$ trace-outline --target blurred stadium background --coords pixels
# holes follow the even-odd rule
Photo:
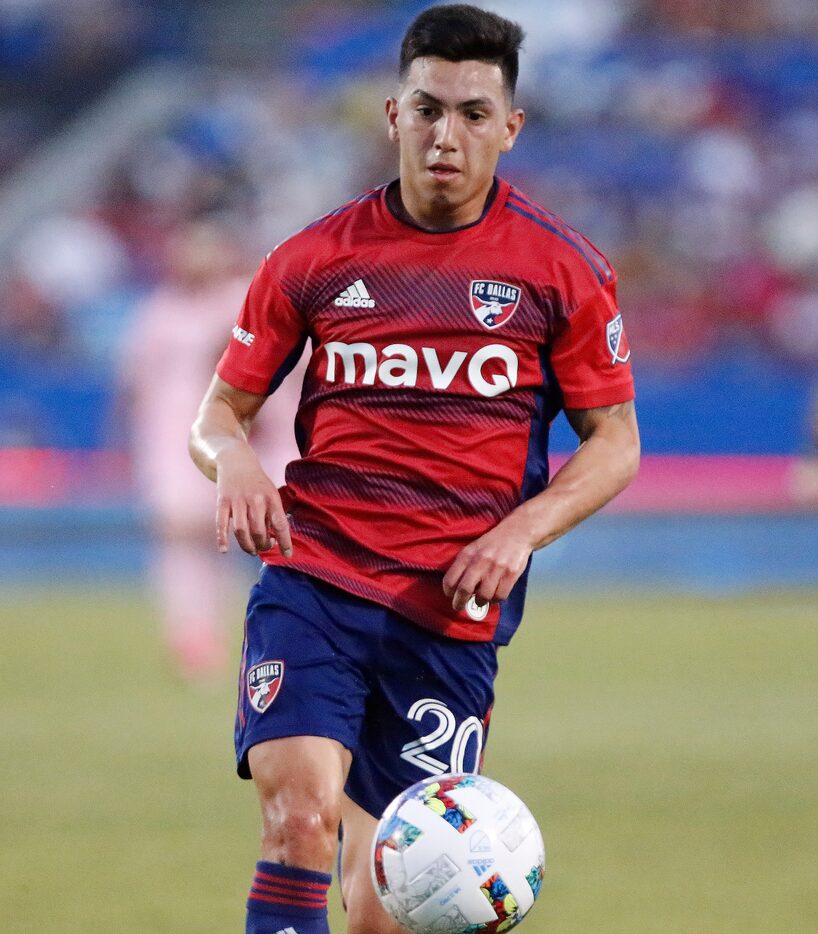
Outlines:
[[[530,800],[551,852],[550,882],[527,928],[531,932],[726,932],[792,934],[818,930],[816,807],[818,796],[818,211],[818,7],[812,0],[500,0],[482,5],[522,21],[528,32],[519,96],[529,124],[500,171],[596,241],[620,270],[620,296],[634,356],[645,464],[634,486],[608,509],[536,558],[528,623],[506,656],[486,769]],[[144,932],[237,930],[255,851],[253,794],[231,777],[232,687],[226,677],[205,689],[176,680],[165,659],[146,575],[152,539],[136,474],[123,363],[137,308],[182,271],[195,279],[203,255],[220,284],[248,280],[263,253],[312,218],[396,173],[382,127],[382,101],[392,89],[399,36],[423,3],[338,0],[0,0],[0,724],[0,916],[6,932]],[[563,419],[554,425],[553,446],[564,457],[574,444]],[[229,594],[238,639],[242,595]],[[236,307],[225,308],[225,341]]]

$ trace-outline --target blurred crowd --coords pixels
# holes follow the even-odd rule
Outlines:
[[[0,210],[21,184],[38,185],[31,168],[43,146],[71,151],[81,122],[113,99],[120,124],[138,119],[130,104],[134,76],[165,75],[158,86],[178,106],[146,108],[129,136],[100,120],[93,184],[80,189],[67,165],[62,187],[0,242],[0,445],[113,446],[125,443],[115,404],[123,342],[139,304],[175,275],[185,236],[216,238],[231,256],[229,276],[248,279],[263,253],[315,216],[396,174],[396,160],[383,131],[382,101],[394,86],[398,42],[407,22],[426,2],[236,0],[228,5],[200,0],[0,0]],[[622,303],[637,364],[676,373],[712,355],[748,363],[766,356],[790,365],[794,378],[808,381],[818,365],[818,4],[813,0],[499,0],[482,4],[522,22],[528,32],[518,97],[529,119],[518,146],[501,167],[506,176],[597,242],[620,271]],[[225,339],[235,308],[225,308]]]
[[[195,681],[220,675],[227,653],[224,575],[212,542],[213,488],[190,464],[185,436],[258,261],[276,244],[315,217],[397,173],[396,154],[385,138],[382,103],[393,90],[400,35],[424,0],[230,0],[0,0],[0,455],[3,448],[101,449],[130,452],[133,486],[152,533],[146,571],[165,642],[176,671]],[[811,0],[490,0],[484,5],[521,22],[528,31],[518,96],[529,118],[519,144],[500,166],[505,176],[592,238],[614,262],[639,385],[640,418],[646,450],[790,453],[818,448],[818,398],[811,409],[808,394],[818,366],[818,4]],[[278,483],[295,451],[292,424],[299,382],[297,371],[263,410],[257,443],[267,470]],[[818,502],[818,457],[800,462],[798,501]]]

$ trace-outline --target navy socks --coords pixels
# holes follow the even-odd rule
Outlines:
[[[256,863],[256,872],[247,902],[247,917],[246,934],[329,934],[327,915],[327,892],[332,878],[328,874],[262,861]]]

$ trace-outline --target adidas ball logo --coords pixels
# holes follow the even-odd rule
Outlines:
[[[334,305],[342,307],[371,308],[375,307],[375,302],[370,296],[362,279],[358,279],[351,285],[347,288],[334,300]]]

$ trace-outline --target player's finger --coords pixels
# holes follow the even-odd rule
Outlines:
[[[256,555],[256,548],[249,530],[249,526],[247,512],[247,506],[245,502],[240,502],[234,505],[233,512],[233,523],[234,535],[240,547],[249,554]]]
[[[452,600],[452,606],[455,611],[462,611],[465,607],[475,592],[470,588],[464,588],[458,587]]]
[[[457,611],[463,610],[468,602],[481,585],[484,562],[472,562],[466,569],[457,584],[452,601],[452,607]]]
[[[475,599],[478,605],[482,606],[495,600],[502,599],[498,593],[498,588],[503,576],[502,571],[498,568],[484,573],[477,588],[474,593]]]
[[[266,526],[265,522],[263,528],[256,526],[251,526],[250,533],[251,539],[257,552],[262,552],[270,550],[273,545],[273,540]]]
[[[216,524],[217,546],[221,553],[227,553],[229,546],[229,523],[231,512],[231,508],[229,503],[224,497],[218,497],[217,502]]]
[[[283,556],[289,558],[292,554],[292,543],[289,522],[280,505],[277,509],[273,508],[269,513],[267,518],[268,528],[275,539]]]
[[[268,532],[267,519],[266,498],[259,493],[250,499],[248,511],[248,531],[256,551],[262,552],[268,550],[272,547],[272,540]]]
[[[511,571],[506,571],[499,579],[494,597],[495,600],[506,600],[510,594],[520,575]]]
[[[462,550],[456,557],[443,579],[443,590],[447,598],[451,599],[453,598],[459,582],[471,558]]]

